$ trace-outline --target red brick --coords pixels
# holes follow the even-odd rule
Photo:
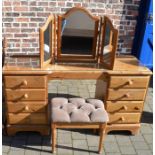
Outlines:
[[[129,31],[128,30],[127,35],[134,36],[135,35],[135,31]]]
[[[3,6],[11,6],[11,1],[4,1],[3,4]]]
[[[12,33],[16,33],[20,32],[20,29],[18,28],[6,28],[5,30],[8,34],[8,32]]]
[[[30,38],[32,39],[23,39],[23,42],[35,42],[37,40],[34,38]]]
[[[38,47],[38,43],[34,43],[33,42],[32,47]]]
[[[12,11],[12,7],[2,7],[2,11],[4,12],[8,12]]]
[[[5,22],[13,22],[14,19],[13,18],[9,18],[5,17],[7,18],[2,18],[2,21]]]
[[[50,7],[52,8],[46,8],[46,11],[49,12],[61,12],[59,11],[64,9],[67,10],[67,8],[54,7]]]
[[[28,4],[31,6],[36,6],[37,5],[36,1],[33,1]]]
[[[28,5],[28,1],[26,0],[25,1],[21,1],[21,5]]]
[[[13,34],[9,33],[5,33],[5,37],[8,38],[13,38]]]
[[[19,38],[28,37],[28,35],[26,34],[15,34],[15,37],[21,37]]]
[[[38,38],[39,37],[39,33],[31,33],[30,32],[29,37],[34,37]]]
[[[131,4],[132,5],[128,5],[127,4],[126,9],[131,10],[138,10],[139,8],[139,6]]]
[[[66,6],[68,7],[72,7],[73,5],[73,3],[69,2],[67,2]],[[88,3],[83,3],[86,4]],[[83,6],[84,6],[84,5],[83,4]],[[86,6],[85,5],[85,7],[86,7]]]
[[[20,14],[18,13],[14,13],[8,12],[10,13],[6,13],[6,16],[18,17]]]
[[[20,47],[20,43],[18,43],[14,46],[16,47]]]
[[[41,11],[41,13],[44,9],[44,8],[39,6],[37,7],[30,7],[30,11]]]
[[[20,12],[24,11],[28,11],[28,7],[16,7],[15,6],[14,11],[20,11]]]
[[[29,23],[29,27],[37,27],[37,23]]]
[[[113,12],[113,10],[111,9],[106,9],[106,13],[108,14],[112,14]]]
[[[134,16],[138,16],[139,13],[138,10],[133,10],[131,11],[131,10],[126,12],[128,13],[126,14]]]
[[[11,23],[3,23],[3,25],[5,28],[8,27],[12,27]]]
[[[48,6],[48,2],[38,2],[38,6]]]
[[[16,22],[29,22],[29,18],[16,18]]]
[[[37,15],[39,17],[47,17],[51,14],[50,13],[38,12]]]
[[[19,27],[21,25],[18,23],[13,23],[14,28],[15,27]]]
[[[83,6],[82,5],[81,3],[74,3],[74,6],[79,7]]]
[[[55,2],[49,2],[49,6],[54,7],[52,6],[56,6],[57,3]]]
[[[20,31],[24,33],[25,32],[35,32],[35,29],[29,28],[27,29],[23,29]]]
[[[20,52],[20,49],[18,48],[8,48],[8,52],[15,53],[16,52]]]
[[[65,2],[58,2],[58,6],[65,6]]]
[[[20,42],[20,39],[14,38],[16,39],[7,39],[9,43],[10,42]]]
[[[13,1],[13,5],[16,6],[20,5],[20,1]]]
[[[21,27],[27,27],[28,27],[28,23],[21,23]],[[23,29],[24,28],[22,28],[22,29]]]
[[[33,12],[25,12],[20,14],[22,15],[20,16],[29,16],[27,17],[35,16],[35,13]]]
[[[120,23],[119,19],[118,21],[117,19],[115,22],[114,20],[114,25],[119,25]]]
[[[31,18],[30,21],[33,22],[41,22],[45,20],[42,18]]]
[[[30,44],[28,43],[24,43],[20,46],[25,47],[30,47]]]

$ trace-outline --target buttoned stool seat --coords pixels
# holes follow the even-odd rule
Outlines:
[[[100,100],[96,99],[92,99],[74,98],[68,98],[70,99],[60,97],[56,97],[51,100],[51,118],[52,138],[52,150],[54,153],[56,141],[56,128],[87,128],[100,129],[100,134],[99,149],[99,153],[101,152],[102,146],[103,136],[104,138],[105,132],[106,124],[108,121],[109,120],[108,115],[104,107],[104,103]]]

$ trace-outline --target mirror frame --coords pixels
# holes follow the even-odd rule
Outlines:
[[[104,19],[102,24],[103,24],[101,32],[102,33],[101,36],[102,34],[101,41],[101,47],[100,56],[100,60],[99,62],[105,66],[107,68],[112,70],[114,68],[114,64],[115,60],[117,47],[118,37],[118,30],[114,28],[114,27],[111,20],[106,16],[104,16]],[[105,63],[104,60],[104,56],[103,52],[105,39],[106,37],[105,38],[106,32],[106,28],[107,24],[109,24],[110,30],[110,40],[109,38],[110,45],[112,45],[110,49],[111,53],[111,60],[110,65]]]
[[[98,27],[100,18],[91,14],[89,11],[82,7],[74,7],[70,9],[69,9],[66,13],[62,15],[58,15],[58,32],[57,37],[58,41],[57,46],[57,60],[63,62],[61,61],[66,62],[70,62],[68,61],[77,62],[97,62],[96,56],[97,54],[97,47],[96,49],[97,44],[98,32]],[[90,55],[71,54],[62,54],[61,47],[62,38],[61,37],[61,33],[62,27],[61,29],[62,21],[62,20],[66,18],[74,12],[77,12],[75,11],[80,11],[85,13],[86,14],[93,20],[94,20],[95,24],[94,31],[94,35],[92,49],[92,54]]]
[[[50,63],[54,62],[55,52],[56,37],[55,22],[55,15],[51,14],[50,14],[44,25],[41,28],[40,26],[39,33],[40,49],[40,66],[41,68]],[[50,39],[49,37],[50,43],[49,42],[50,47],[50,58],[48,60],[44,61],[44,33],[48,27],[51,22],[51,26],[49,32],[50,30],[50,35],[49,33]]]

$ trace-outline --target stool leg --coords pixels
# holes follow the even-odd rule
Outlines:
[[[52,136],[51,134],[52,138],[52,153],[56,152],[55,151],[56,139],[56,129],[55,124],[52,123],[51,126],[52,132]]]
[[[99,155],[102,151],[102,144],[105,137],[105,133],[106,123],[105,124],[101,124],[100,127],[100,133],[99,146],[99,150],[98,148]]]

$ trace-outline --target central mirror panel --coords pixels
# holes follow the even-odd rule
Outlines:
[[[64,19],[62,21],[62,31],[61,38],[62,36],[61,48],[62,54],[69,54],[92,55],[93,49],[93,44],[95,29],[95,23],[86,13],[79,11],[75,11],[77,12],[74,12]]]
[[[67,11],[65,14],[58,16],[58,40],[60,40],[58,43],[58,49],[57,60],[63,61],[67,61],[86,62],[95,61],[96,55],[96,47],[97,43],[98,29],[99,17],[94,16],[87,10],[78,6]]]

